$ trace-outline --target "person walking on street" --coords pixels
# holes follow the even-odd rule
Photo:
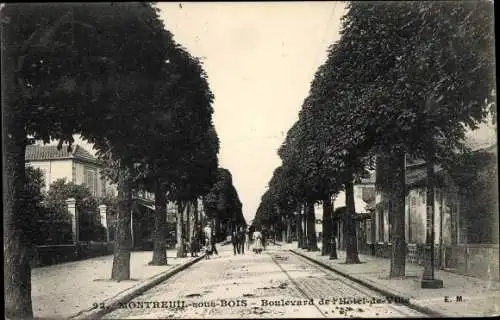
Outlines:
[[[250,237],[248,229],[245,233],[245,242],[247,251],[249,251],[250,241]]]
[[[201,227],[200,227],[198,231],[198,237],[197,235],[198,243],[198,250],[201,254],[202,249],[204,248],[205,242],[205,236],[203,231]]]
[[[199,245],[198,232],[195,232],[192,238],[190,246],[191,252],[191,257],[197,257],[198,255],[199,249]]]
[[[253,236],[254,242],[253,251],[259,254],[261,253],[263,249],[262,242],[262,233],[258,231],[254,231]]]
[[[266,248],[267,236],[267,232],[268,231],[264,230],[263,229],[261,237],[262,245],[262,249],[265,250]]]
[[[216,246],[216,236],[214,232],[211,237],[211,245],[212,253],[214,253],[218,256],[219,256]]]
[[[212,244],[211,246],[212,239],[211,241],[212,235],[212,231],[211,227],[207,224],[203,231],[204,231],[205,247],[205,259],[209,259],[209,258],[212,253]]]
[[[238,243],[238,239],[236,230],[235,229],[232,233],[231,237],[233,248],[233,252],[235,256],[238,252],[239,253]]]
[[[239,253],[244,254],[245,246],[245,235],[242,227],[238,233],[238,237]]]

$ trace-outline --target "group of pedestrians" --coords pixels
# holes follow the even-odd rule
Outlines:
[[[233,251],[234,255],[239,254],[245,254],[245,247],[248,253],[250,249],[250,239],[254,240],[253,241],[252,246],[252,251],[259,254],[264,250],[266,245],[265,241],[265,237],[263,233],[259,231],[255,231],[251,234],[243,228],[240,228],[232,232],[231,241],[232,239]]]
[[[207,259],[213,254],[219,255],[216,246],[216,237],[210,225],[207,224],[202,230],[199,226],[195,231],[194,234],[190,242],[186,242],[186,246],[190,252],[191,257],[197,257],[203,250],[206,254]]]
[[[243,227],[240,227],[233,231],[231,237],[234,255],[239,254],[245,254],[245,250],[249,251],[251,246],[253,252],[259,254],[265,249],[266,245],[265,232],[255,231],[251,233]],[[216,237],[211,226],[207,224],[202,230],[199,226],[195,231],[191,242],[185,244],[190,252],[192,257],[197,257],[201,251],[205,251],[205,258],[208,259],[214,254],[219,255],[216,246]],[[253,242],[251,245],[251,238]]]
[[[218,257],[218,252],[216,246],[216,236],[210,225],[206,224],[208,225],[204,228],[205,242],[205,258],[208,259],[215,253]]]
[[[239,254],[245,254],[245,245],[247,249],[248,252],[249,242],[249,235],[242,227],[237,230],[233,231],[232,236],[232,242],[234,255]]]
[[[198,255],[201,251],[201,249],[202,237],[200,232],[195,232],[195,233],[189,245],[189,250],[191,254],[191,257],[198,257]]]

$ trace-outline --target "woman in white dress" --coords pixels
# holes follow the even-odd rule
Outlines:
[[[253,238],[254,242],[253,251],[257,253],[261,253],[263,249],[262,240],[262,235],[260,231],[255,231],[253,234]]]
[[[204,228],[205,242],[205,259],[209,259],[209,257],[212,252],[211,244],[212,242],[212,230],[210,226],[208,225]]]
[[[247,230],[245,233],[245,243],[247,252],[249,251],[250,243],[249,231]]]

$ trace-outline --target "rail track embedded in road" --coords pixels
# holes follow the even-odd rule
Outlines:
[[[277,257],[281,257],[281,256],[270,254],[272,253],[267,252],[270,256],[272,260],[288,278],[294,285],[300,293],[304,295],[307,299],[311,299],[312,297],[302,289],[300,285],[295,281],[288,271],[284,269],[282,265],[277,261]],[[315,308],[325,317],[329,317],[321,310],[321,308],[315,304],[314,303]]]
[[[377,306],[383,307],[399,316],[410,316],[427,317],[429,316],[403,303],[389,301],[395,298],[387,296],[355,282],[332,270],[328,269],[321,265],[307,259],[291,251],[284,252],[267,252],[273,261],[288,278],[301,294],[308,299],[321,298],[329,298],[340,293],[342,297],[349,297],[360,296],[366,300],[380,299],[388,303],[378,302]],[[290,273],[304,271],[306,270],[319,274],[317,276],[297,277]],[[333,317],[327,312],[315,303],[314,305],[323,316],[328,317]],[[349,306],[349,303],[345,304],[339,304],[350,310],[352,306],[357,306],[361,310],[361,304]],[[286,264],[291,262],[295,266],[293,269],[287,268]],[[371,302],[365,305],[372,306]]]

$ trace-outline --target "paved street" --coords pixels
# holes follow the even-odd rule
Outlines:
[[[444,317],[458,317],[467,316],[471,317],[484,316],[494,316],[500,313],[500,282],[476,278],[442,270],[435,270],[435,277],[444,281],[444,287],[437,289],[421,289],[421,279],[423,272],[423,266],[407,263],[405,269],[406,278],[389,279],[390,265],[390,259],[358,254],[362,264],[345,265],[345,251],[337,250],[338,260],[330,260],[328,256],[321,256],[319,252],[309,252],[303,249],[297,249],[296,242],[288,247],[296,252],[316,261],[326,265],[339,273],[346,274],[358,280],[399,296],[409,297],[412,304],[424,308]],[[461,297],[458,301],[456,297]]]
[[[83,310],[92,309],[93,305],[139,285],[153,277],[193,260],[189,257],[177,259],[175,250],[168,250],[168,266],[152,266],[148,265],[153,253],[148,251],[133,252],[130,259],[131,271],[131,280],[117,282],[109,280],[113,261],[112,255],[36,268],[32,270],[32,294],[34,313],[36,318],[67,318],[78,313]]]
[[[121,308],[105,316],[104,319],[177,318],[248,318],[263,317],[267,318],[288,317],[425,317],[425,315],[395,303],[385,303],[381,296],[329,271],[325,271],[278,246],[272,246],[260,255],[250,253],[234,256],[230,245],[220,247],[220,256],[201,261],[134,299]],[[351,300],[357,298],[356,304]]]

